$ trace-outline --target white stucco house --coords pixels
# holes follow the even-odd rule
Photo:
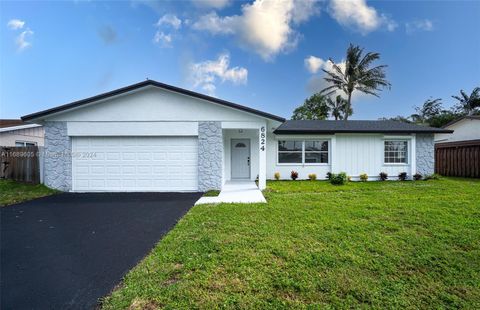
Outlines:
[[[44,142],[44,130],[42,125],[25,123],[19,119],[0,119],[0,146],[14,147],[35,146],[43,146]]]
[[[455,120],[443,126],[443,128],[455,131],[451,134],[445,133],[439,133],[435,134],[435,143],[444,143],[464,141],[480,140],[480,115],[475,116],[465,116]]]
[[[390,121],[287,121],[281,117],[233,103],[151,80],[143,82],[85,99],[21,117],[25,121],[43,124],[45,129],[45,148],[44,179],[47,186],[66,191],[88,192],[93,191],[205,191],[211,189],[221,189],[225,183],[237,180],[258,180],[259,189],[265,188],[267,179],[272,179],[277,171],[283,179],[289,179],[292,170],[298,171],[300,179],[306,179],[309,173],[316,173],[319,179],[325,178],[327,172],[346,172],[355,179],[363,172],[374,178],[382,171],[394,176],[401,172],[431,174],[434,167],[434,133],[451,133],[451,130],[426,127]]]

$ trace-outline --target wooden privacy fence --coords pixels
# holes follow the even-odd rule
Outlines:
[[[435,172],[441,175],[448,176],[468,177],[475,178],[480,178],[480,140],[472,140],[470,141],[464,141],[441,143],[435,144]]]
[[[29,146],[27,147],[0,147],[1,155],[0,178],[5,179],[11,179],[16,181],[25,182],[36,184],[40,183],[40,171],[39,150],[37,146]]]

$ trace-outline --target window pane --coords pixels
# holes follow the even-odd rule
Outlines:
[[[279,141],[279,151],[302,151],[302,141]]]
[[[17,147],[23,147],[24,145],[24,143],[22,142],[16,142],[15,145]]]
[[[328,163],[328,153],[326,152],[305,152],[305,163]]]
[[[328,151],[328,141],[305,141],[305,151]]]
[[[26,146],[34,146],[37,144],[30,142],[26,142]]]
[[[281,152],[279,153],[278,154],[278,159],[279,163],[302,163],[302,153],[300,152],[291,153],[287,152]]]
[[[407,163],[408,146],[408,142],[406,141],[385,141],[385,146],[384,159],[385,163]]]

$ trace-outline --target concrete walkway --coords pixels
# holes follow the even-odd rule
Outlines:
[[[253,181],[227,181],[224,185],[218,197],[201,197],[194,205],[203,204],[228,203],[267,203],[262,193]]]

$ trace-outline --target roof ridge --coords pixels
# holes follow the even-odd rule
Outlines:
[[[267,118],[276,120],[281,122],[285,122],[285,118],[272,114],[258,110],[242,105],[221,99],[178,87],[153,80],[147,79],[147,80],[93,96],[55,107],[30,114],[20,117],[24,121],[28,121],[46,116],[50,114],[57,113],[101,100],[126,93],[147,86],[153,86],[179,93],[189,96],[208,101],[225,106],[261,116]]]

